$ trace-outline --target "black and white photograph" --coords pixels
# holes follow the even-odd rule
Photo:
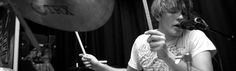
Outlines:
[[[235,53],[236,33],[234,18],[236,15],[236,0],[0,0],[0,71],[233,71],[236,63]]]

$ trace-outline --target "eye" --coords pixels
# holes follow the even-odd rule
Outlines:
[[[170,9],[166,11],[169,13],[173,14],[181,12],[182,11],[178,8],[176,7],[172,7],[174,8],[170,8]]]

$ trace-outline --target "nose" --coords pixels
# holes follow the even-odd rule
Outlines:
[[[177,21],[180,22],[182,21],[184,17],[183,16],[181,13],[177,18]]]
[[[183,15],[181,13],[178,18],[183,19]]]

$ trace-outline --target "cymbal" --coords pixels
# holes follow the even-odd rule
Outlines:
[[[13,69],[0,67],[0,71],[15,71]]]
[[[100,27],[106,23],[106,22],[110,17],[112,13],[114,5],[114,0],[10,0],[20,14],[25,18],[42,25],[61,30],[68,31],[91,31],[96,29]]]

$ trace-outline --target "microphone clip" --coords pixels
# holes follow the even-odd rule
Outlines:
[[[198,17],[193,17],[195,18],[188,19],[190,20],[184,19],[180,22],[181,23],[174,26],[184,29],[191,30],[199,29],[200,30],[208,30],[208,26],[204,20],[202,18]]]

